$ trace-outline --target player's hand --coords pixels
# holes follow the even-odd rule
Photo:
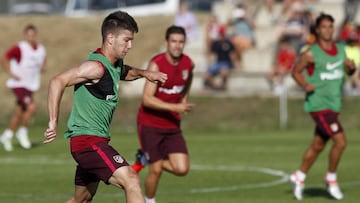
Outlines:
[[[44,138],[46,139],[42,142],[45,144],[49,143],[55,140],[56,138],[57,132],[56,134],[57,130],[57,123],[54,121],[49,121],[48,127],[44,133]]]
[[[176,105],[176,110],[174,110],[178,113],[183,113],[185,114],[191,112],[192,108],[196,105],[192,103],[179,103],[177,104]]]
[[[162,84],[164,84],[167,80],[168,79],[167,74],[162,72],[148,71],[148,75],[147,73],[146,77],[150,82],[158,83],[159,82]]]
[[[347,58],[345,61],[345,66],[347,74],[351,76],[352,75],[356,72],[356,66],[353,60]]]
[[[306,93],[310,93],[314,91],[315,88],[313,84],[309,83],[307,83],[307,84],[303,86],[303,90],[304,89]]]
[[[15,80],[17,81],[21,80],[21,79],[18,75],[11,73],[11,77]]]

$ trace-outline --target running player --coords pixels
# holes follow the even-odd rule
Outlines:
[[[21,146],[26,149],[30,149],[32,145],[28,135],[28,125],[36,109],[36,105],[32,94],[40,88],[40,79],[41,73],[45,71],[46,57],[46,51],[43,45],[37,42],[37,29],[34,25],[30,24],[24,28],[24,40],[18,43],[7,51],[1,62],[3,67],[10,77],[6,82],[7,87],[11,88],[15,95],[17,100],[17,103],[15,111],[7,127],[1,136],[0,140],[6,151],[13,151],[12,139],[15,131],[17,129],[15,134]]]
[[[74,101],[70,117],[68,121],[68,129],[65,133],[65,137],[70,139],[70,149],[73,157],[77,163],[77,167],[75,177],[75,193],[73,197],[66,202],[70,203],[91,202],[97,190],[100,179],[107,184],[111,184],[125,190],[126,200],[129,203],[141,203],[145,201],[141,189],[139,179],[135,171],[131,169],[127,162],[116,150],[108,144],[111,136],[109,127],[112,119],[113,113],[119,101],[119,80],[134,80],[144,76],[150,81],[164,83],[167,78],[166,74],[158,72],[137,69],[123,64],[123,60],[131,47],[134,35],[138,30],[137,23],[131,16],[126,13],[121,11],[117,11],[107,16],[104,20],[102,26],[102,36],[103,40],[102,47],[90,54],[85,62],[76,67],[67,70],[52,78],[50,82],[48,96],[48,104],[49,118],[48,129],[44,132],[45,144],[51,142],[56,139],[59,108],[60,103],[65,87],[74,86]]]
[[[334,25],[334,18],[330,15],[324,14],[320,14],[316,20],[317,43],[311,46],[307,51],[303,53],[293,69],[292,74],[294,80],[306,91],[306,97],[304,105],[305,111],[309,112],[316,124],[314,137],[311,144],[305,152],[301,166],[289,177],[294,186],[294,197],[299,200],[303,199],[304,181],[308,172],[318,156],[323,150],[329,140],[332,140],[333,144],[329,156],[328,170],[325,176],[325,181],[329,194],[334,198],[339,200],[343,198],[343,194],[338,185],[336,173],[340,159],[346,145],[346,138],[341,124],[338,119],[338,115],[341,108],[343,82],[345,71],[350,75],[355,72],[355,64],[346,57],[344,45],[333,41]],[[304,69],[308,75],[305,79],[303,74]]]
[[[186,37],[184,28],[177,26],[171,26],[167,29],[165,38],[167,47],[166,52],[153,57],[148,67],[149,71],[160,71],[168,74],[168,81],[163,85],[146,82],[145,84],[142,103],[139,109],[138,116],[138,131],[139,139],[142,150],[146,156],[149,163],[149,172],[145,181],[145,199],[147,203],[155,203],[155,196],[159,181],[163,170],[179,176],[187,175],[189,168],[188,150],[180,128],[181,119],[179,114],[188,112],[193,108],[194,104],[187,102],[189,92],[192,80],[192,73],[194,65],[191,59],[183,53]],[[132,167],[137,171],[141,170],[143,167],[139,159]]]

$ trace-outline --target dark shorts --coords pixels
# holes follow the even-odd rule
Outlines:
[[[138,130],[140,142],[142,149],[146,155],[150,164],[159,160],[164,160],[168,159],[168,155],[172,153],[181,153],[188,154],[188,149],[187,151],[186,143],[183,137],[181,129],[164,129],[147,126],[139,125]]]
[[[321,137],[325,140],[327,140],[335,134],[343,132],[343,128],[339,120],[338,119],[338,112],[326,111],[324,112],[311,113],[311,115],[313,119],[316,123],[315,131],[315,135],[317,135]]]
[[[98,182],[101,180],[107,184],[109,179],[112,175],[115,170],[121,167],[125,166],[129,166],[126,160],[112,147],[106,142],[99,142],[91,147],[77,152],[73,152],[72,155],[74,159],[78,164],[76,171],[75,178],[75,185],[85,186],[89,184],[94,182]]]
[[[26,110],[28,104],[32,103],[33,101],[33,92],[25,88],[14,88],[12,89],[15,95],[17,100],[17,104],[20,105],[23,110]]]

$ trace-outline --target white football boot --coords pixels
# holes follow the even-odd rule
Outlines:
[[[16,137],[19,142],[20,145],[25,149],[30,149],[31,147],[31,143],[29,139],[28,134],[27,128],[23,127],[20,127],[16,133]]]
[[[304,182],[299,180],[295,173],[294,172],[291,176],[290,174],[290,182],[292,183],[293,187],[293,194],[296,200],[302,200],[303,198]]]
[[[10,152],[8,151],[13,151],[12,138],[8,138],[4,136],[3,135],[0,139],[1,143],[3,144],[4,150]]]
[[[340,200],[344,198],[344,196],[337,182],[338,181],[329,181],[325,180],[325,183],[327,187],[327,190],[332,197],[337,200]]]

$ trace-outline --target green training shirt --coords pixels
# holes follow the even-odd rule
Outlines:
[[[308,75],[306,78],[307,83],[312,83],[315,87],[314,91],[311,93],[307,93],[305,101],[304,106],[305,111],[310,112],[315,112],[323,110],[329,109],[335,112],[339,112],[341,108],[342,92],[344,76],[344,61],[346,57],[344,46],[343,44],[337,43],[336,46],[337,50],[337,54],[333,56],[328,54],[317,44],[311,46],[310,50],[313,55],[314,59],[314,71],[312,75]]]
[[[72,110],[67,124],[68,128],[64,135],[65,138],[68,138],[80,135],[92,135],[109,138],[111,137],[110,132],[110,124],[112,119],[113,113],[117,106],[119,98],[118,88],[121,70],[123,66],[123,60],[119,61],[115,68],[101,53],[91,53],[86,60],[95,61],[99,61],[105,68],[104,76],[95,84],[87,84],[86,82],[75,85]]]

